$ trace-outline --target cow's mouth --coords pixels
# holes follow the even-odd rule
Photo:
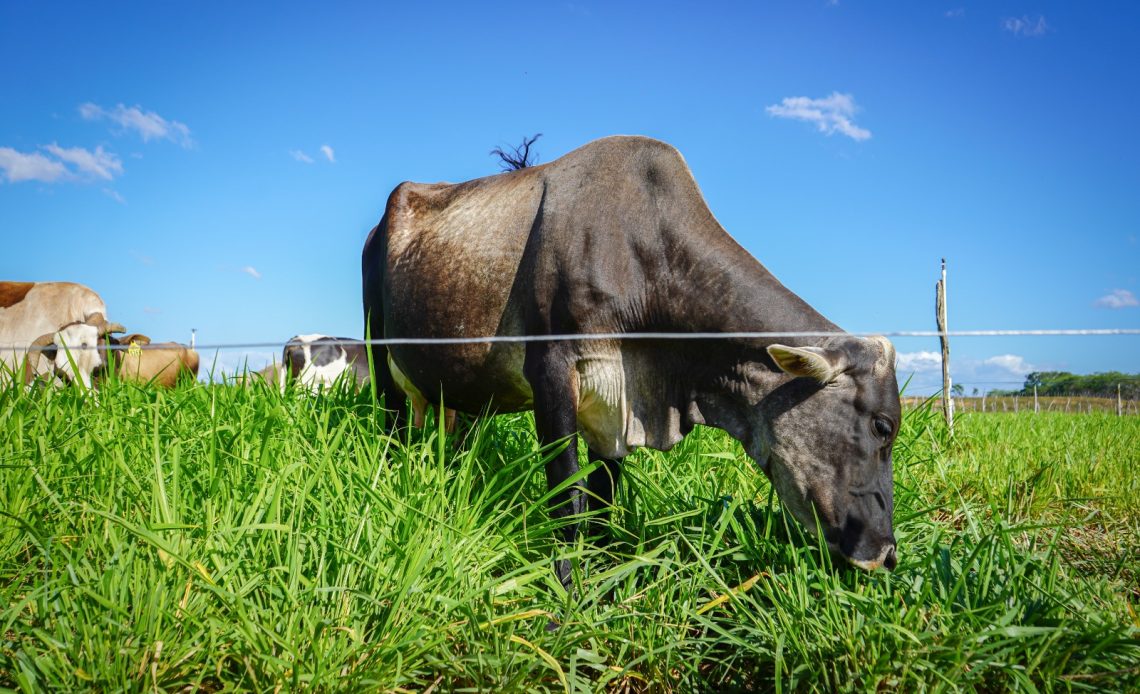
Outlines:
[[[897,564],[897,550],[894,544],[884,545],[880,550],[878,556],[870,558],[859,558],[843,553],[840,549],[838,544],[828,541],[828,546],[833,557],[840,558],[849,564],[862,570],[870,572],[884,567],[887,571],[893,571]]]

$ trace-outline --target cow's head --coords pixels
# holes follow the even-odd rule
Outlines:
[[[897,560],[893,526],[892,447],[900,425],[901,407],[895,372],[895,350],[886,338],[836,337],[814,347],[769,346],[768,353],[779,368],[787,374],[755,407],[748,448],[778,491],[782,503],[814,534],[819,527],[830,550],[858,567],[870,570],[881,566],[892,570]]]
[[[37,374],[52,374],[69,383],[79,382],[86,388],[91,388],[92,374],[104,363],[98,348],[100,340],[113,332],[121,332],[125,329],[120,324],[107,322],[99,312],[88,317],[86,321],[72,323],[64,326],[54,333],[50,333],[37,338],[30,346],[25,367],[25,382],[31,382]]]

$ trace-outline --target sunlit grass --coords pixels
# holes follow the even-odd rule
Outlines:
[[[901,561],[895,573],[866,574],[832,566],[828,555],[802,536],[736,443],[719,431],[700,428],[669,453],[642,451],[627,459],[609,545],[558,546],[545,507],[544,459],[527,415],[483,419],[450,440],[435,428],[389,439],[369,396],[338,388],[314,398],[257,384],[249,388],[187,384],[170,393],[111,383],[95,404],[73,389],[0,392],[0,686],[26,690],[329,689],[630,690],[1108,689],[1125,691],[1140,683],[1137,456],[1140,418],[1103,415],[969,415],[960,419],[953,443],[928,408],[909,412],[896,451],[896,525]],[[555,552],[576,559],[575,591],[568,596],[555,581],[550,562]]]

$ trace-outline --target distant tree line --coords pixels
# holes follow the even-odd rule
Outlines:
[[[1051,372],[1034,372],[1027,375],[1023,389],[1017,390],[993,390],[988,394],[996,396],[1033,395],[1035,385],[1039,396],[1061,396],[1116,397],[1118,384],[1122,397],[1129,399],[1140,399],[1140,374],[1127,374],[1116,371],[1084,375],[1049,371]]]

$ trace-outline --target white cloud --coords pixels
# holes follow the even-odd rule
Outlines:
[[[1017,375],[1022,376],[1031,372],[1034,369],[1019,355],[1006,354],[992,357],[986,359],[981,363],[985,366],[990,366]]]
[[[299,150],[290,150],[289,154],[296,160],[303,163],[309,164],[313,164],[314,160],[309,156],[303,152]]]
[[[161,313],[161,309],[156,307],[150,306],[144,306],[143,309],[144,313],[153,315]]]
[[[261,273],[252,266],[248,265],[241,268],[241,272],[245,273],[257,280],[263,279]]]
[[[900,373],[907,373],[919,371],[925,371],[940,370],[941,366],[941,357],[940,353],[929,351],[920,351],[911,353],[900,353],[897,355],[896,370]]]
[[[24,153],[8,147],[0,147],[0,168],[8,182],[31,181],[53,182],[70,177],[66,167],[58,161],[49,158],[37,152]]]
[[[947,18],[957,18],[961,17],[965,15],[965,8],[959,7],[944,12],[944,16]]]
[[[984,391],[995,389],[1013,389],[1022,384],[1027,374],[1038,369],[1019,355],[1005,354],[981,359],[965,357],[959,358],[951,357],[951,383],[961,384],[970,391],[974,388]],[[907,381],[906,393],[913,395],[928,395],[938,391],[942,388],[941,373],[941,353],[930,351],[898,353],[896,370],[900,385]]]
[[[55,143],[43,147],[49,152],[62,161],[72,164],[82,173],[106,180],[112,180],[115,176],[123,173],[122,163],[116,155],[103,150],[102,146],[98,146],[94,152],[79,147],[65,148],[60,147]]]
[[[103,188],[102,192],[115,201],[120,204],[126,204],[126,200],[116,191],[112,189],[108,188]]]
[[[138,106],[128,107],[120,103],[110,110],[105,109],[93,103],[83,103],[79,108],[80,115],[87,120],[96,120],[109,119],[125,130],[132,130],[138,133],[144,142],[166,139],[177,143],[188,149],[194,145],[189,128],[184,124],[177,121],[168,120],[153,111],[144,111]]]
[[[852,95],[833,92],[830,96],[819,99],[813,99],[806,97],[785,97],[780,104],[766,107],[766,111],[772,116],[814,123],[820,132],[830,135],[838,132],[857,141],[862,141],[871,138],[871,132],[854,124],[852,119],[858,109]]]
[[[334,151],[332,147],[326,144],[320,147],[321,152],[325,155],[329,162],[335,163],[335,155]]]
[[[1094,303],[1094,306],[1112,309],[1117,309],[1140,306],[1140,300],[1130,291],[1126,289],[1115,289],[1108,294],[1097,299]]]
[[[1039,37],[1044,35],[1049,29],[1045,19],[1042,15],[1038,15],[1035,21],[1027,16],[1023,16],[1019,18],[1013,17],[1005,18],[1002,22],[1002,28],[1016,35],[1031,37]]]

